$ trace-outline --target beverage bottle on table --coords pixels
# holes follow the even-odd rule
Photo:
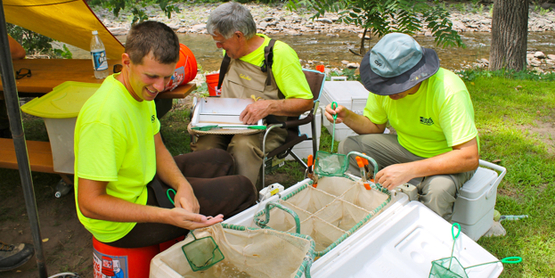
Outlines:
[[[109,74],[108,65],[105,48],[101,40],[98,35],[98,33],[95,29],[92,33],[93,35],[90,46],[93,66],[95,78],[102,79],[106,78]]]

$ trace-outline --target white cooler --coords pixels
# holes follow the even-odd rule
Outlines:
[[[453,244],[452,231],[452,225],[417,201],[410,202],[406,194],[393,191],[390,203],[384,208],[382,212],[330,251],[313,263],[311,270],[311,277],[384,277],[390,278],[401,277],[428,277],[431,267],[431,262],[438,259],[450,257]],[[497,259],[465,234],[460,233],[455,245],[453,256],[459,260],[463,267],[473,266],[479,264],[498,261]],[[176,267],[165,263],[167,257],[180,255],[182,242],[177,244],[154,257],[151,262],[151,277],[170,277],[177,278],[182,277]],[[307,183],[310,179],[306,179],[239,214],[225,221],[227,223],[255,227],[253,217],[257,211],[262,210],[267,202],[276,200],[281,196],[285,196]],[[504,268],[501,263],[494,263],[466,270],[469,277],[498,277]]]
[[[480,160],[480,166],[472,178],[463,185],[455,202],[452,222],[456,222],[460,224],[463,232],[472,239],[476,241],[489,230],[493,222],[494,209],[496,201],[496,196],[497,188],[500,182],[506,174],[506,168],[486,161]],[[496,171],[500,171],[499,175]]]
[[[334,101],[339,104],[360,115],[363,115],[364,108],[366,104],[369,93],[359,81],[335,81],[333,77],[331,82],[326,82],[325,81],[321,99],[321,106],[325,107],[326,106]],[[348,136],[357,135],[354,131],[344,124],[336,124],[335,131],[335,141],[341,141],[348,137]],[[331,135],[333,131],[333,123],[330,123],[325,117],[323,120],[323,124]]]

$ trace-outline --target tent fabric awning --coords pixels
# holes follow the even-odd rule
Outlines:
[[[7,22],[14,24],[59,41],[90,51],[90,43],[92,36],[92,31],[96,29],[105,46],[108,58],[113,59],[121,60],[121,55],[124,51],[124,46],[114,37],[97,17],[83,0],[3,0],[4,9]]]

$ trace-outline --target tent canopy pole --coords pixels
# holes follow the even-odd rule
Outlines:
[[[29,162],[27,147],[25,137],[23,130],[19,100],[15,79],[8,38],[3,4],[3,0],[0,0],[1,9],[0,10],[0,45],[9,47],[3,47],[0,51],[0,59],[2,80],[4,96],[7,109],[10,126],[14,144],[25,201],[27,213],[29,218],[38,269],[40,278],[46,278],[47,274],[43,249],[36,201]]]

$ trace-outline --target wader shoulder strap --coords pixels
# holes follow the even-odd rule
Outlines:
[[[226,53],[223,59],[220,67],[220,71],[218,84],[216,88],[217,90],[221,90],[221,87],[223,83],[224,78],[230,63],[230,58]]]
[[[275,39],[271,39],[268,45],[264,49],[264,60],[261,69],[262,72],[267,72],[266,85],[271,85],[273,81],[272,65],[273,63],[273,47],[276,41]],[[230,58],[226,53],[220,66],[220,72],[218,84],[217,89],[221,89],[222,84],[228,69],[230,62]],[[278,88],[279,93],[279,98],[284,98],[284,96]]]
[[[273,55],[273,47],[275,43],[275,39],[271,39],[269,43],[264,49],[264,61],[262,66],[261,69],[262,72],[265,72],[269,73],[267,74],[266,85],[271,85],[273,74],[272,76]]]
[[[274,80],[272,69],[273,61],[273,48],[276,41],[275,39],[271,39],[268,45],[268,46],[265,47],[264,52],[265,59],[263,64],[261,68],[262,71],[267,73],[266,85],[268,86],[272,85],[272,82],[276,82]],[[284,99],[285,97],[279,88],[276,83],[276,86],[278,90],[278,96],[280,99]]]

